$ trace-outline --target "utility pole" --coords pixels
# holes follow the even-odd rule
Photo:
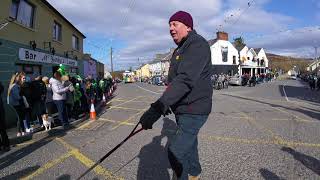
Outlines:
[[[317,46],[313,47],[315,48],[315,56],[316,68],[315,69],[319,68],[318,67],[318,61],[317,63],[318,58],[317,55],[318,57],[317,53],[318,47]]]
[[[140,58],[138,58],[138,67],[140,70],[140,71],[139,75],[140,73],[139,77],[141,83],[142,81],[142,70],[140,66]]]
[[[113,74],[113,54],[112,56],[113,50],[111,46],[110,48],[110,52],[111,66],[111,71]]]

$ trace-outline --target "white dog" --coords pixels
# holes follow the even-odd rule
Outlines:
[[[43,114],[45,115],[42,115],[43,124],[45,128],[46,132],[48,129],[51,130],[52,117],[49,117],[48,114]]]

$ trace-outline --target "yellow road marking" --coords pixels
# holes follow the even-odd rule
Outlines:
[[[72,146],[62,139],[60,138],[56,138],[57,142],[58,141],[64,146],[68,149],[71,150],[70,153],[83,164],[88,168],[95,164],[95,162],[90,159],[80,152],[80,150]],[[106,169],[100,165],[99,165],[92,170],[96,173],[96,174],[101,175],[105,177],[105,179],[112,179],[123,180],[123,178],[119,177],[117,177],[110,172]]]
[[[292,113],[290,113],[287,111],[283,110],[279,108],[273,107],[271,105],[271,108],[275,109],[283,113],[287,114],[296,118],[297,119],[292,119],[296,121],[298,120],[302,122],[309,122],[312,120],[305,120],[298,116]]]
[[[259,129],[261,128],[263,130],[269,133],[271,136],[275,141],[284,142],[284,140],[279,136],[274,133],[272,133],[274,132],[264,126],[261,125],[262,127],[258,127],[260,126],[260,124],[258,123],[252,118],[245,113],[241,112],[241,115],[247,119],[250,124],[252,124]]]
[[[94,120],[89,120],[89,121],[80,126],[81,127],[76,128],[77,130],[81,130],[87,128],[90,124],[94,122]]]
[[[311,120],[307,120],[303,119],[300,117],[294,114],[289,112],[276,107],[270,106],[269,104],[270,108],[271,108],[281,112],[285,114],[289,114],[287,115],[292,116],[296,118],[297,119],[292,119],[296,121],[298,120],[299,123],[299,121],[302,122],[314,122]],[[261,99],[262,99],[268,103],[272,103],[273,102],[268,102],[266,101],[271,101],[270,100],[263,98],[255,98],[257,99],[261,101],[262,101]],[[242,98],[247,98],[244,100],[248,101],[250,100],[246,100],[249,98],[239,95],[236,96]],[[264,103],[254,101],[253,103],[259,104],[263,104]],[[252,100],[256,100],[254,99],[249,99]],[[274,101],[276,101],[275,99]],[[241,102],[243,102],[242,100]]]
[[[110,109],[113,109],[118,107],[129,102],[131,102],[137,99],[142,97],[143,96],[139,96],[137,97],[132,99],[119,104],[111,107]],[[95,121],[89,121],[79,127],[75,129],[79,130],[84,129],[88,126],[93,122]]]
[[[123,123],[125,125],[134,126],[135,124],[134,123],[124,122],[126,123],[122,122],[121,122],[113,120],[102,118],[97,119],[99,120],[108,122],[117,123]]]
[[[54,160],[47,163],[38,169],[33,173],[23,178],[20,179],[22,180],[26,180],[33,179],[33,178],[42,174],[47,170],[56,165],[62,162],[72,155],[72,151],[69,152],[65,154],[64,154],[57,159]]]
[[[296,119],[294,120],[298,122],[312,123],[316,123],[319,121],[313,121],[301,119]],[[270,120],[277,121],[293,121],[290,119],[284,119],[278,118],[274,118]]]
[[[129,108],[127,107],[121,107],[113,106],[109,106],[114,109],[118,109],[131,110],[140,111],[144,109]]]
[[[236,143],[251,144],[269,144],[286,146],[291,147],[301,146],[302,147],[309,147],[320,148],[320,144],[312,143],[297,142],[287,141],[281,140],[283,141],[273,140],[268,140],[254,139],[250,139],[238,138],[230,137],[212,136],[205,136],[201,135],[200,137],[203,139],[214,140],[212,141],[230,142]]]
[[[122,105],[133,101],[142,97],[144,96],[139,96],[137,97],[132,99],[119,104],[112,107],[110,109],[121,106]]]
[[[111,129],[112,130],[113,130],[121,126],[121,125],[125,125],[127,123],[135,117],[140,114],[144,112],[147,108],[144,109],[133,115],[126,120],[123,121]]]
[[[153,103],[150,101],[142,101],[136,100],[134,101],[130,101],[132,102],[145,103]],[[129,100],[112,100],[109,102],[116,102],[114,101],[118,102],[116,101],[121,102],[125,102]]]

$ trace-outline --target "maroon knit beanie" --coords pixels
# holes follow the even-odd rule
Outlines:
[[[177,12],[170,17],[169,22],[169,23],[173,21],[178,21],[184,24],[192,29],[193,29],[193,20],[192,16],[188,13],[183,11],[179,11]]]

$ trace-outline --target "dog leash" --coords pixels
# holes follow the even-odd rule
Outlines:
[[[136,131],[137,127],[138,127],[139,123],[138,123],[128,136],[120,143],[115,147],[111,150],[99,160],[92,166],[86,171],[78,178],[76,179],[79,180],[82,178],[93,169],[102,162],[108,157],[121,146],[129,139],[135,135],[143,130],[143,128],[140,128],[140,129]]]

